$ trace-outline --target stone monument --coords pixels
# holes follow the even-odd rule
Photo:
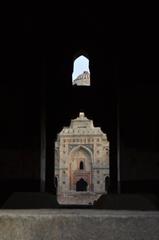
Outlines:
[[[86,117],[82,111],[77,118],[72,120],[69,127],[64,127],[61,132],[57,135],[57,139],[55,143],[55,184],[57,188],[57,201],[61,204],[72,204],[87,205],[92,204],[103,194],[107,192],[106,180],[109,176],[109,142],[105,133],[103,133],[100,127],[94,127],[93,122]]]
[[[79,75],[76,79],[73,80],[73,85],[82,86],[90,86],[90,73],[88,71],[84,71],[83,73]]]

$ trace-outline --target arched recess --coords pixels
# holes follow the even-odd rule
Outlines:
[[[82,86],[90,86],[91,81],[90,80],[90,73],[89,62],[89,58],[88,54],[83,51],[79,51],[74,57],[73,60],[73,64],[72,79],[72,83],[73,85]]]
[[[84,165],[83,161],[80,161],[80,164],[79,169],[82,170],[84,169]]]
[[[78,181],[82,178],[88,184],[88,188],[87,189],[91,191],[92,189],[92,167],[93,155],[90,149],[85,146],[81,145],[80,145],[73,148],[69,155],[69,176],[70,186],[70,190],[76,190],[76,185]],[[79,167],[81,162],[83,162],[84,169],[81,171],[80,167]]]
[[[72,170],[74,171],[79,169],[80,162],[83,161],[83,163],[85,166],[85,170],[87,171],[91,171],[92,167],[93,157],[92,151],[87,147],[83,145],[79,145],[79,146],[74,147],[71,151],[69,155],[69,162],[73,163],[72,166]]]

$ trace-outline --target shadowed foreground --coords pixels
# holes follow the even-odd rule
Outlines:
[[[159,212],[155,211],[119,211],[83,209],[64,209],[48,210],[42,209],[44,210],[0,210],[0,240],[14,240],[12,239],[20,240],[45,240],[43,239],[52,240],[71,240],[69,239],[78,240],[82,239],[93,240],[99,239],[116,240],[142,240],[140,239],[149,240],[159,240]]]

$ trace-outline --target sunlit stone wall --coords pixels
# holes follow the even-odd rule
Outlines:
[[[57,136],[57,140],[55,143],[55,183],[57,187],[57,198],[59,203],[64,204],[91,204],[103,194],[106,193],[106,180],[109,176],[109,142],[105,133],[103,133],[100,127],[94,127],[93,121],[85,117],[84,113],[80,113],[76,119],[71,120],[71,123],[69,127],[64,127],[61,132]]]

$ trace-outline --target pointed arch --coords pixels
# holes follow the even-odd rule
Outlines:
[[[83,145],[80,145],[76,146],[72,149],[70,153],[72,154],[74,152],[81,148],[82,149],[84,149],[86,151],[92,156],[92,152],[87,146]]]
[[[73,60],[73,66],[72,79],[72,83],[73,85],[84,86],[90,86],[90,74],[89,63],[89,59],[88,55],[84,53],[81,51],[79,51],[76,55]]]
[[[72,190],[76,190],[76,185],[77,181],[82,178],[86,181],[88,186],[87,186],[90,191],[92,191],[92,168],[93,156],[92,152],[87,146],[83,145],[76,145],[71,151],[69,155],[69,171],[70,189]],[[80,167],[80,163],[83,162],[84,169],[81,170]]]
[[[88,59],[89,59],[89,55],[87,51],[85,49],[81,49],[77,51],[76,52],[73,56],[73,62],[80,56],[82,55]]]

